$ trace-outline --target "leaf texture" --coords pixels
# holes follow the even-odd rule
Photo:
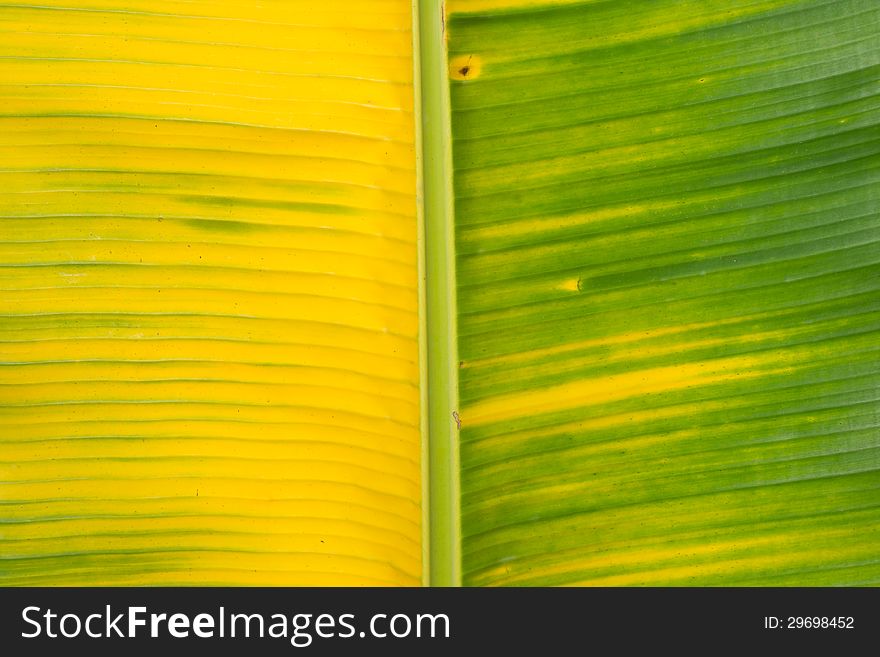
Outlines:
[[[345,0],[319,6],[303,1],[50,0],[36,4],[12,1],[0,5],[0,341],[0,584],[225,584],[418,584],[422,578],[416,186],[411,2],[399,0]]]
[[[456,220],[463,580],[468,585],[848,585],[880,583],[880,447],[877,362],[880,345],[880,226],[878,222],[880,7],[870,0],[669,0],[622,2],[451,0],[446,24],[450,67]]]

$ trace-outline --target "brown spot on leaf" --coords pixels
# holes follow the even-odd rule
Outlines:
[[[457,56],[452,58],[449,63],[449,72],[451,80],[468,81],[476,79],[481,74],[481,60],[479,56],[474,54]]]

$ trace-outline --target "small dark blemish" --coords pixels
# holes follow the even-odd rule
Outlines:
[[[470,67],[466,65],[466,66],[463,67],[459,69],[459,73],[463,76],[467,76],[470,70]]]

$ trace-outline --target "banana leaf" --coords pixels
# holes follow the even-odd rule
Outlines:
[[[343,0],[318,7],[312,2],[53,1],[0,6],[0,511],[0,585],[859,585],[880,583],[880,370],[880,268],[878,264],[880,9],[871,0]]]
[[[880,445],[878,391],[880,232],[878,217],[880,5],[858,0],[583,2],[512,2],[450,1],[448,28],[453,143],[460,438],[462,580],[469,585],[854,585],[880,582]]]
[[[422,581],[418,271],[412,16],[408,1],[348,0],[318,8],[311,2],[84,0],[72,2],[7,3],[0,7],[0,216],[2,383],[0,397],[0,584],[39,584],[350,584],[413,585]]]

